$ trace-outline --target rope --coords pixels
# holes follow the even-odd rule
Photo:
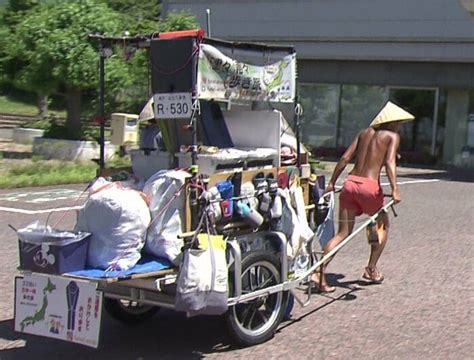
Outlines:
[[[160,210],[154,217],[150,223],[148,227],[148,230],[152,225],[158,218],[160,216],[168,209],[171,204],[181,193],[181,192],[186,185],[187,184],[183,184],[173,195],[170,199]]]
[[[295,105],[295,115],[299,116],[298,117],[303,115],[303,108],[301,104],[299,103]]]
[[[74,207],[77,203],[79,200],[89,188],[93,183],[89,184],[86,187],[76,199],[73,203],[71,207]],[[56,228],[59,223],[63,220],[68,211],[65,211],[55,224],[54,223],[53,228]],[[51,217],[52,212],[50,212],[47,218],[45,226],[46,228],[49,221],[50,215]]]

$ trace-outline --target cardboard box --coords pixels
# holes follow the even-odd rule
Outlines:
[[[138,176],[142,178],[147,179],[157,172],[164,169],[168,169],[172,168],[173,163],[171,154],[167,152],[155,150],[150,151],[140,150],[131,150],[130,153],[132,165],[133,173]]]

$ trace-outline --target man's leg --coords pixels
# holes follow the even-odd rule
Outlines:
[[[354,223],[356,215],[356,211],[351,209],[340,209],[339,214],[339,226],[337,234],[323,247],[324,255],[328,253],[344,240],[349,234],[351,234],[354,227]],[[332,291],[333,289],[328,284],[325,277],[324,273],[327,266],[332,259],[332,258],[327,262],[321,266],[320,271],[320,278],[315,273],[313,276],[313,281],[319,282],[321,290],[324,292]]]
[[[366,271],[367,276],[363,276],[376,282],[383,282],[383,275],[378,271],[376,266],[379,259],[383,251],[387,241],[388,237],[389,219],[387,213],[382,213],[377,220],[377,232],[379,240],[378,244],[371,245],[370,254]]]

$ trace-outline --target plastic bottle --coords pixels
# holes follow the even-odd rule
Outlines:
[[[260,197],[259,209],[261,213],[266,214],[270,209],[271,201],[271,197],[269,193],[268,192],[264,192]]]
[[[366,229],[366,233],[369,245],[375,245],[379,244],[378,234],[377,231],[376,223],[377,222],[373,221],[367,225]]]
[[[270,217],[273,219],[277,219],[281,217],[282,215],[282,202],[281,198],[277,193],[274,198],[271,210],[270,211]]]
[[[264,220],[261,214],[257,211],[251,208],[245,203],[241,201],[238,201],[237,206],[239,215],[243,218],[244,221],[255,228],[260,226],[263,222]]]

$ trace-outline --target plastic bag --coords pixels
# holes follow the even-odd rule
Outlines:
[[[334,192],[331,192],[322,197],[319,198],[317,211],[321,209],[321,218],[317,220],[317,227],[315,236],[319,239],[320,245],[322,249],[335,235],[334,214],[335,203],[334,196]],[[313,241],[313,250],[318,250],[314,248],[314,244],[317,242]]]
[[[38,221],[31,223],[24,228],[17,230],[17,235],[20,241],[39,245],[44,244],[60,246],[64,246],[82,240],[91,234],[87,232],[80,232],[76,233],[67,231],[53,229],[45,224],[42,224]]]
[[[126,270],[134,266],[141,257],[141,251],[144,245],[146,233],[151,218],[148,207],[141,193],[137,191],[123,188],[119,183],[111,183],[99,178],[90,188],[90,196],[83,209],[79,212],[76,230],[92,232],[87,260],[89,266],[103,269]]]
[[[145,247],[146,252],[156,256],[164,257],[171,261],[176,263],[181,252],[183,241],[177,236],[183,232],[183,221],[185,210],[185,192],[183,188],[188,173],[183,171],[163,170],[155,174],[147,181],[143,190],[150,202],[149,206],[153,219],[148,230]]]
[[[188,315],[196,315],[200,314],[215,315],[220,315],[226,312],[228,308],[228,297],[227,282],[228,272],[225,251],[226,243],[221,235],[212,235],[203,233],[198,235],[199,249],[186,249],[184,255],[177,282],[177,287],[175,301],[175,309],[179,311],[186,311]]]

